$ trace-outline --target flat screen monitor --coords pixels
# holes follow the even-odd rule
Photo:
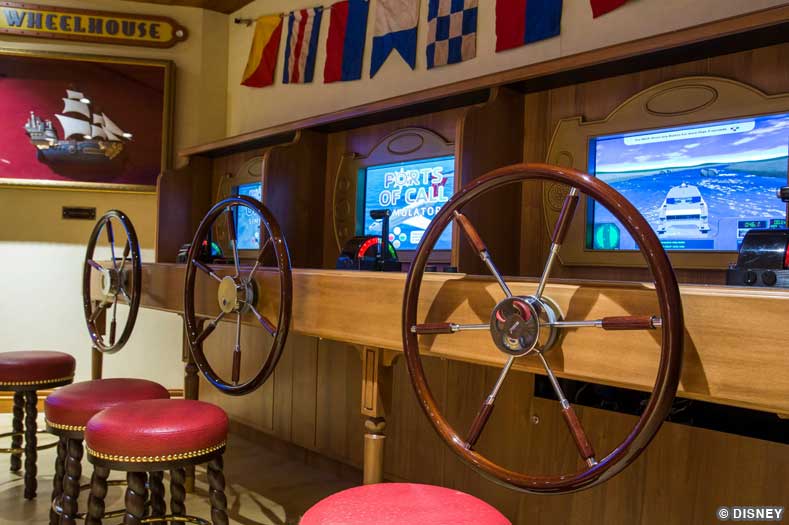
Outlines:
[[[256,212],[244,206],[235,207],[235,219],[237,235],[237,245],[239,250],[255,250],[259,249],[260,243],[260,219]],[[236,195],[243,196],[248,196],[260,201],[262,197],[262,182],[255,182],[236,186]]]
[[[389,228],[389,239],[397,250],[411,251],[416,249],[432,219],[453,194],[454,188],[455,160],[454,155],[427,159],[372,166],[364,168],[364,204],[362,225],[363,235],[380,235],[382,224],[370,217],[370,210],[391,210]],[[442,234],[435,245],[434,250],[451,250],[452,229],[451,224]]]
[[[747,230],[754,228],[786,228],[786,209],[776,195],[778,189],[787,184],[789,141],[789,113],[784,113],[597,137],[590,140],[589,172],[608,183],[630,201],[646,218],[667,250],[686,251],[737,251]],[[594,250],[636,250],[635,242],[608,210],[590,200],[587,207],[586,249]]]

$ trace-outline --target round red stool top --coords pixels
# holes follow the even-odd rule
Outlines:
[[[300,525],[354,525],[359,524],[398,525],[511,525],[511,522],[492,506],[477,498],[459,491],[437,486],[407,483],[381,483],[356,487],[331,495],[311,507],[300,521]]]
[[[210,453],[225,446],[228,430],[228,417],[222,409],[212,404],[194,400],[152,400],[132,402],[106,409],[90,419],[85,434],[85,439],[89,454],[107,460],[143,463],[186,459]]]
[[[43,386],[49,383],[58,383],[67,382],[73,379],[76,363],[75,359],[67,353],[50,351],[16,351],[0,353],[0,387],[27,386],[33,387],[39,385]]]
[[[134,401],[152,399],[169,399],[169,392],[161,385],[152,381],[142,379],[120,378],[87,381],[71,384],[52,393],[45,399],[45,412],[47,424],[54,429],[73,431],[84,431],[89,419],[102,410],[123,403]]]

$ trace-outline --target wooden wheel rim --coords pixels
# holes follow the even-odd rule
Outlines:
[[[283,351],[289,330],[292,307],[292,276],[290,259],[287,245],[278,223],[271,212],[260,202],[252,198],[244,196],[234,196],[221,201],[212,207],[202,220],[194,236],[188,254],[185,274],[184,301],[184,318],[186,326],[186,334],[190,350],[199,369],[206,379],[219,390],[231,395],[243,395],[256,389],[264,383],[272,374]],[[268,356],[255,376],[248,381],[238,384],[232,384],[219,377],[210,364],[201,345],[197,341],[200,329],[195,313],[194,303],[195,295],[195,277],[197,269],[194,263],[203,240],[217,218],[229,208],[240,206],[249,208],[257,213],[272,242],[280,281],[279,307],[277,329],[270,348]],[[257,257],[261,258],[265,252],[261,249]]]
[[[110,210],[99,219],[95,225],[89,238],[83,268],[82,290],[83,294],[83,309],[90,337],[95,348],[101,352],[110,354],[118,352],[128,341],[133,330],[138,312],[141,298],[141,259],[139,243],[132,222],[121,210]],[[131,290],[126,290],[129,296],[129,311],[124,328],[117,340],[109,345],[105,344],[93,318],[93,302],[91,296],[91,274],[92,266],[87,262],[93,260],[94,251],[100,235],[106,224],[111,224],[113,218],[122,225],[127,237],[127,243],[131,260]]]
[[[473,181],[454,195],[433,219],[417,249],[413,263],[407,277],[404,294],[402,334],[407,367],[419,403],[436,431],[455,453],[481,473],[497,482],[515,490],[538,493],[565,493],[591,487],[610,479],[634,461],[656,434],[669,412],[680,380],[683,350],[683,322],[682,305],[676,278],[667,255],[653,230],[639,212],[620,194],[599,179],[575,170],[542,164],[518,164],[495,170]],[[604,206],[622,223],[641,249],[653,276],[662,318],[661,354],[655,382],[648,404],[633,429],[623,441],[595,465],[569,475],[547,476],[532,476],[502,467],[473,449],[466,448],[466,441],[449,423],[439,409],[428,384],[420,358],[418,336],[410,330],[417,322],[418,299],[425,267],[429,255],[439,236],[453,219],[453,214],[478,196],[501,186],[527,180],[547,180],[575,187]]]

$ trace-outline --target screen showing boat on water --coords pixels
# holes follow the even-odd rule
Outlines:
[[[737,251],[747,230],[755,228],[786,228],[786,208],[776,195],[778,189],[787,184],[789,153],[789,113],[785,113],[597,137],[590,140],[589,157],[589,172],[609,184],[631,202],[646,218],[667,250],[705,251]],[[608,210],[590,200],[587,209],[586,248],[593,250],[636,250],[637,246],[632,238]]]

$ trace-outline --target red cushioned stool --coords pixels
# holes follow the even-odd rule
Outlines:
[[[165,518],[166,506],[164,498],[163,470],[171,471],[171,515],[199,523],[206,523],[198,518],[185,515],[185,467],[207,463],[212,520],[216,524],[224,525],[228,523],[222,455],[225,449],[228,430],[228,417],[222,409],[212,404],[194,400],[151,400],[127,403],[106,409],[90,419],[85,434],[88,459],[94,466],[87,523],[99,524],[104,512],[104,497],[110,470],[127,471],[126,513],[124,523],[139,524],[146,514],[146,501],[150,501],[151,516]]]
[[[169,399],[169,393],[163,386],[151,381],[140,379],[116,378],[112,379],[101,379],[76,383],[60,389],[47,397],[45,401],[45,410],[47,430],[59,438],[53,483],[52,502],[50,517],[50,525],[71,525],[78,519],[82,519],[85,515],[78,513],[77,501],[80,491],[81,463],[85,430],[89,420],[96,414],[105,409],[126,403],[140,400]]]
[[[477,498],[459,491],[437,486],[409,483],[381,483],[351,488],[327,497],[309,509],[300,521],[300,525],[347,525],[366,524],[389,525],[511,525],[511,522],[492,506]]]
[[[14,391],[14,399],[12,432],[0,434],[0,437],[12,437],[11,449],[0,449],[0,452],[11,453],[11,471],[19,471],[22,467],[21,454],[25,454],[24,477],[24,498],[29,499],[35,498],[37,486],[36,477],[37,469],[36,465],[37,451],[54,445],[37,446],[37,391],[69,384],[73,381],[76,363],[72,356],[63,352],[41,351],[17,351],[0,353],[0,391]],[[23,417],[25,425],[23,432]]]

